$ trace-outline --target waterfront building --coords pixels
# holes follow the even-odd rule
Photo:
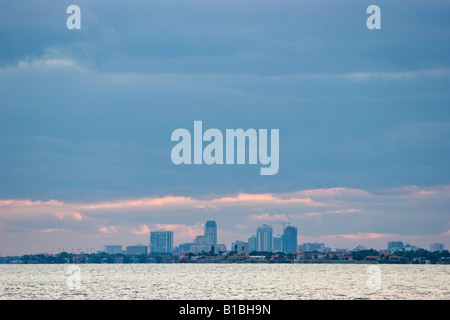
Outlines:
[[[189,252],[196,253],[207,252],[211,252],[212,249],[214,253],[216,253],[227,250],[226,245],[217,243],[217,225],[215,221],[206,221],[204,234],[196,236],[193,243],[183,244],[178,248],[177,252]]]
[[[192,243],[183,243],[176,247],[176,250],[173,250],[178,254],[189,252],[191,252],[191,246],[194,244]]]
[[[191,245],[190,248],[189,252],[196,253],[196,254],[204,252],[207,253],[211,252],[212,249],[214,253],[225,252],[226,250],[226,245],[224,244],[218,244],[214,245],[210,244],[197,244],[195,243]]]
[[[212,249],[214,253],[226,251],[226,244],[217,244],[217,225],[215,221],[207,221],[204,230],[204,234],[196,236],[194,243],[190,244],[189,250],[183,251],[185,252],[200,253],[204,252],[209,253]],[[188,249],[188,247],[183,248]]]
[[[292,253],[297,251],[297,228],[293,226],[288,226],[284,229],[282,239],[282,251],[285,253]]]
[[[430,244],[430,251],[433,252],[443,252],[444,250],[444,244],[440,243],[433,243],[435,244]]]
[[[249,244],[246,242],[240,241],[236,241],[232,243],[231,248],[232,251],[238,251],[236,252],[243,251],[248,251],[249,249]]]
[[[126,247],[126,251],[127,255],[136,255],[147,254],[147,246],[145,246],[141,244],[137,244],[137,245],[128,246]]]
[[[208,238],[204,235],[199,235],[198,237],[197,235],[194,241],[194,244],[199,245],[201,245],[212,244],[208,242]]]
[[[273,248],[272,248],[274,252],[277,252],[282,251],[282,235],[281,235],[278,234],[273,236]]]
[[[212,247],[213,247],[213,244],[208,243],[209,238],[205,235],[200,235],[195,237],[194,244],[191,246],[190,251],[190,252],[197,253],[206,252],[210,252]]]
[[[171,231],[165,231],[163,229],[159,230],[150,232],[150,249],[151,253],[172,253],[173,249],[173,232]]]
[[[397,251],[399,251],[403,250],[404,245],[402,241],[391,241],[389,242],[388,243],[388,251],[392,252]]]
[[[114,255],[115,254],[122,254],[122,245],[113,244],[111,245],[104,245],[104,252],[108,254]]]
[[[257,251],[257,239],[256,235],[251,235],[249,239],[248,240],[248,250],[251,251]]]
[[[214,247],[215,251],[214,249],[214,253],[226,252],[227,250],[226,245],[224,244],[216,244]]]
[[[260,227],[257,228],[257,251],[271,251],[272,249],[272,237],[273,239],[272,232],[272,227],[265,224]]]
[[[300,250],[306,252],[319,252],[323,253],[325,249],[325,245],[324,243],[320,243],[314,242],[316,243],[304,243],[300,246],[299,247]]]
[[[407,244],[403,247],[403,251],[407,252],[410,251],[416,251],[420,249],[419,247],[413,245]]]
[[[217,225],[215,221],[207,221],[205,227],[204,235],[206,238],[207,244],[216,245],[217,245]]]

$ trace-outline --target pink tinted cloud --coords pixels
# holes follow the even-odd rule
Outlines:
[[[414,186],[402,186],[402,187],[385,190],[385,196],[395,196],[405,198],[403,197],[410,198],[408,197],[418,198],[422,198],[434,196],[437,197],[443,196],[444,197],[450,197],[450,185],[444,185],[428,187],[421,187],[412,185]]]
[[[294,195],[302,197],[339,197],[348,196],[357,197],[366,196],[370,196],[369,192],[360,189],[348,188],[323,188],[319,189],[302,190],[294,193]]]
[[[338,209],[340,210],[329,211],[326,213],[333,213],[338,214],[347,213],[351,213],[362,212],[362,210],[358,209]]]
[[[147,225],[143,224],[144,225],[141,225],[137,228],[132,230],[132,233],[138,235],[142,235],[151,233],[150,232],[150,231]]]
[[[101,227],[97,230],[101,233],[107,235],[117,233],[119,228],[115,226],[110,226],[108,227],[104,226],[106,227]]]
[[[9,199],[7,200],[0,200],[0,207],[22,207],[43,206],[60,206],[64,205],[64,202],[56,201],[58,200],[40,201],[41,200],[36,201],[26,200]]]
[[[84,209],[114,209],[137,208],[162,207],[181,206],[193,206],[197,201],[192,199],[189,197],[184,197],[167,196],[158,198],[157,197],[136,199],[132,200],[124,200],[108,202],[103,202],[91,204],[86,204],[80,206]]]
[[[304,213],[290,214],[289,217],[293,219],[301,219],[305,218],[314,217],[322,216],[323,214],[324,213],[316,212],[306,212],[308,213]]]
[[[386,234],[378,233],[360,232],[356,232],[358,233],[350,234],[340,234],[324,236],[322,237],[327,239],[334,238],[340,238],[356,240],[367,239],[376,239],[390,237],[395,237],[398,235],[394,234]]]
[[[145,209],[158,209],[183,208],[210,209],[215,210],[222,206],[230,207],[231,206],[280,206],[284,205],[295,206],[325,206],[328,204],[315,201],[308,197],[302,197],[268,194],[250,194],[242,193],[235,196],[230,196],[201,200],[189,197],[177,196],[152,197],[146,198],[111,201],[92,203],[66,203],[56,200],[42,201],[20,200],[11,199],[7,200],[0,200],[0,209],[9,211],[15,209],[20,209],[23,214],[27,208],[38,208],[50,212],[51,208],[64,208],[63,210],[52,212],[56,217],[66,216],[68,212],[78,212],[72,216],[74,219],[81,220],[82,216],[81,212],[85,210],[115,210],[134,209],[138,210]],[[35,211],[31,212],[28,212],[35,215]]]
[[[61,211],[63,212],[59,212],[55,213],[55,216],[60,220],[62,220],[66,218],[70,218],[74,220],[80,221],[82,220],[82,216],[79,212],[73,211]]]
[[[236,196],[232,197],[224,197],[211,200],[210,199],[211,203],[219,205],[234,205],[232,204],[241,205],[293,205],[316,206],[323,206],[327,204],[321,203],[314,201],[310,198],[306,197],[305,198],[291,197],[280,197],[279,195],[267,194],[247,194],[241,193]]]
[[[256,215],[252,215],[250,216],[250,220],[255,221],[286,221],[288,220],[285,214],[278,214],[270,215],[267,213],[263,213],[265,214]]]
[[[215,198],[205,200],[201,200],[189,197],[173,196],[168,196],[157,198],[145,198],[130,200],[126,200],[88,204],[84,204],[80,205],[80,209],[94,210],[113,209],[130,209],[134,208],[139,209],[145,208],[149,209],[153,208],[157,209],[182,208],[210,209],[214,210],[224,206],[245,206],[250,205],[254,206],[283,205],[321,206],[323,206],[327,204],[316,202],[309,198],[300,198],[292,197],[288,198],[272,195],[274,194],[246,194],[242,193],[235,196],[231,196]]]
[[[196,225],[174,224],[156,224],[155,226],[155,230],[163,229],[167,231],[173,231],[174,233],[174,237],[175,237],[179,240],[193,241],[195,237],[199,235],[203,235],[204,231],[203,225],[198,224]]]
[[[58,229],[52,228],[54,229],[44,229],[39,232],[45,233],[56,232],[63,231],[65,230],[60,228]]]

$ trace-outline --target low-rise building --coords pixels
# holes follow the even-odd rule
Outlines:
[[[266,257],[263,255],[254,256],[256,255],[252,256],[249,256],[249,259],[252,260],[260,261],[262,260],[266,260]]]
[[[380,260],[380,256],[367,256],[366,255],[365,260],[372,261],[378,261]]]
[[[128,246],[127,245],[126,250],[127,255],[136,255],[147,254],[147,247],[141,244],[139,244],[137,245]]]
[[[407,262],[408,260],[407,258],[400,256],[390,255],[388,258],[389,261],[394,262]]]

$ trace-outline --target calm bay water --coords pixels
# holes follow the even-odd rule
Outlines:
[[[370,282],[374,274],[367,270],[372,265],[362,264],[341,264],[337,265],[311,264],[100,264],[81,264],[72,269],[67,265],[0,265],[0,299],[90,299],[94,300],[109,299],[250,299],[258,300],[263,299],[285,300],[290,299],[450,299],[450,265],[378,265],[379,282]],[[374,288],[373,283],[379,284]]]

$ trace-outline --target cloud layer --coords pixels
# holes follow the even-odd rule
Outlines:
[[[204,1],[141,1],[137,3],[77,0],[82,12],[82,30],[66,29],[66,9],[71,1],[45,2],[1,0],[0,6],[0,77],[0,254],[50,249],[99,246],[107,242],[148,242],[148,231],[162,227],[176,231],[178,241],[190,241],[208,218],[218,220],[224,243],[249,236],[259,224],[287,220],[297,225],[301,239],[346,245],[367,241],[383,248],[386,239],[396,237],[422,243],[433,240],[446,241],[449,229],[448,190],[450,183],[450,81],[449,2],[437,0],[431,3],[415,0],[406,3],[380,0],[377,4],[382,8],[382,30],[370,31],[366,27],[368,1]],[[182,127],[192,131],[194,120],[203,120],[204,129],[280,129],[280,168],[277,175],[264,178],[256,165],[176,166],[170,160],[172,130]]]
[[[34,238],[51,234],[59,243],[71,243],[71,248],[82,242],[86,248],[100,248],[107,243],[120,243],[127,245],[138,243],[148,244],[150,230],[162,229],[174,231],[175,244],[193,241],[196,235],[202,235],[205,220],[216,220],[218,224],[218,241],[229,245],[236,240],[247,240],[249,236],[255,233],[258,226],[265,223],[273,226],[275,233],[281,233],[282,223],[291,223],[299,229],[299,242],[320,241],[334,247],[345,246],[352,248],[358,244],[382,248],[386,247],[387,241],[399,239],[408,240],[427,248],[431,240],[448,243],[450,226],[448,216],[450,186],[443,186],[424,189],[413,186],[371,193],[360,189],[338,188],[304,190],[291,193],[273,194],[243,194],[212,196],[202,199],[169,196],[94,203],[69,203],[58,201],[0,200],[1,242],[10,244],[2,249],[6,253],[29,250]],[[59,249],[53,245],[52,251]]]

